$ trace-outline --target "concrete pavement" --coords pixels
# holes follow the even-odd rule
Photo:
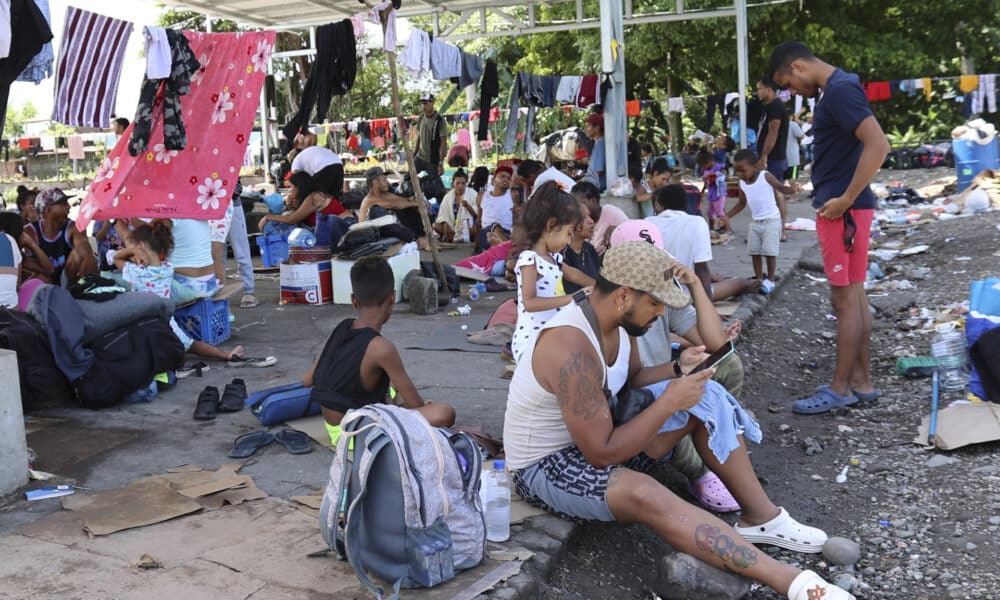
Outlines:
[[[213,469],[231,460],[224,457],[234,438],[261,425],[249,411],[220,415],[212,422],[196,422],[190,417],[198,394],[206,384],[222,389],[233,377],[244,377],[251,392],[297,380],[319,352],[335,324],[354,313],[350,306],[279,306],[277,280],[263,279],[257,281],[260,306],[252,309],[231,308],[236,317],[233,338],[223,345],[244,344],[248,356],[277,355],[278,365],[265,369],[231,369],[215,362],[202,378],[189,377],[148,404],[125,405],[97,412],[59,406],[36,414],[58,420],[29,433],[29,445],[37,455],[36,468],[55,473],[62,481],[97,490],[121,487],[141,477],[162,473],[176,465],[193,464]],[[239,517],[271,511],[296,523],[285,533],[297,540],[311,538],[283,554],[267,553],[279,566],[263,576],[253,560],[239,564],[191,551],[160,576],[137,579],[113,575],[137,559],[123,555],[111,557],[88,548],[81,540],[44,543],[21,535],[5,535],[59,510],[58,499],[27,503],[22,496],[8,498],[0,511],[0,543],[5,556],[20,555],[8,568],[35,598],[53,597],[71,589],[76,578],[62,574],[53,566],[87,559],[100,583],[88,597],[169,597],[256,598],[309,597],[317,593],[337,598],[358,597],[353,576],[329,590],[308,576],[309,586],[295,586],[279,565],[302,569],[302,554],[321,544],[316,529],[280,500],[324,488],[332,454],[318,446],[310,455],[292,456],[276,443],[257,453],[242,471],[274,499],[222,510]],[[504,364],[497,354],[403,349],[443,328],[469,324],[470,332],[512,293],[487,294],[475,303],[470,317],[449,317],[444,310],[433,316],[413,316],[402,303],[382,333],[399,347],[409,373],[426,399],[454,404],[460,425],[482,425],[487,432],[500,437],[508,381],[498,377]],[[520,584],[494,592],[500,597],[528,596],[532,579],[543,577],[570,536],[571,527],[525,525],[514,529],[540,557],[511,583]],[[726,244],[714,246],[713,270],[732,278],[752,275],[745,239],[748,217],[745,212],[734,220],[735,236]],[[778,270],[783,274],[793,268],[803,250],[815,244],[815,233],[790,232],[790,242],[782,244]],[[154,533],[159,525],[106,537],[106,546],[115,546],[115,539]],[[789,219],[814,214],[806,203],[790,204]],[[453,250],[442,253],[448,263],[463,257],[461,251]],[[232,544],[258,546],[267,540],[247,538]],[[218,518],[200,515],[179,519],[179,523]],[[31,568],[51,559],[52,569]],[[205,588],[191,582],[218,581]],[[241,582],[226,583],[240,573]],[[181,586],[178,579],[189,581],[188,587]],[[10,592],[0,588],[0,599]]]

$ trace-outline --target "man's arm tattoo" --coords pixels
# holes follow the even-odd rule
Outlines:
[[[586,420],[590,420],[600,414],[601,409],[607,410],[607,402],[604,397],[602,384],[600,378],[605,371],[591,353],[574,352],[570,354],[560,369],[559,375],[558,392],[559,401],[561,406],[571,408],[573,414]]]
[[[707,524],[701,524],[696,527],[695,534],[695,540],[697,547],[701,550],[717,557],[729,571],[746,570],[757,563],[757,551],[751,544],[741,545],[729,535],[721,532],[720,528]]]

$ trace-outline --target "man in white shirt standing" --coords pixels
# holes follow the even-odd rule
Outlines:
[[[452,189],[444,196],[433,228],[442,241],[449,242],[459,241],[468,242],[474,239],[474,229],[478,214],[474,206],[476,202],[476,193],[467,186],[468,176],[464,170],[459,168],[452,177]]]

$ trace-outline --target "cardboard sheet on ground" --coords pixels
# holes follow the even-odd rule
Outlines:
[[[942,409],[938,412],[935,440],[935,447],[942,450],[951,450],[970,445],[1000,440],[1000,405],[986,402],[958,405]],[[924,416],[913,442],[923,446],[927,445],[929,426],[929,416]]]
[[[501,351],[499,347],[473,344],[467,341],[466,334],[484,329],[490,315],[485,314],[474,314],[468,317],[457,317],[450,319],[448,323],[434,331],[428,336],[418,336],[405,344],[404,349],[443,351],[459,351],[492,354],[497,354]],[[461,325],[468,325],[465,330],[461,329]]]
[[[153,477],[139,480],[123,488],[108,490],[91,495],[77,495],[64,497],[63,508],[81,513],[80,517],[86,531],[95,536],[105,535],[124,530],[157,523],[199,511],[203,508],[196,500],[183,496],[174,491],[165,480]]]
[[[304,433],[322,446],[331,450],[334,448],[329,435],[325,427],[325,422],[322,415],[315,415],[313,416],[287,421],[286,426]]]

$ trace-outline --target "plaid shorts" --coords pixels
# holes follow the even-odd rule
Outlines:
[[[644,473],[650,473],[658,462],[642,453],[621,465],[598,468],[590,464],[574,444],[548,456],[527,468],[514,471],[513,478],[516,490],[528,503],[570,520],[581,521],[616,521],[607,503],[608,478],[612,470],[621,467]]]

